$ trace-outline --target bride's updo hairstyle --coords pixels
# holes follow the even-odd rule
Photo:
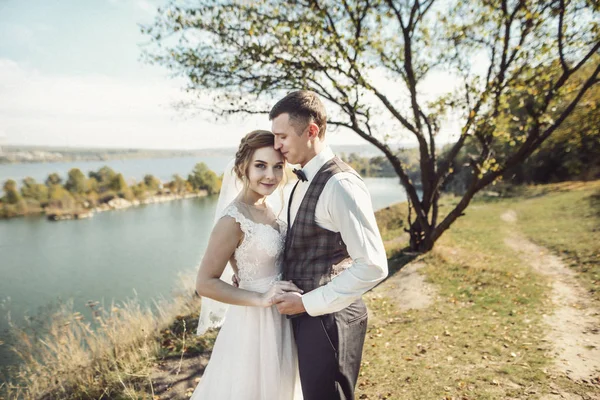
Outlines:
[[[275,136],[270,131],[262,130],[256,130],[249,133],[242,139],[235,157],[234,171],[239,179],[244,183],[246,180],[248,168],[252,160],[255,150],[266,147],[274,147]]]

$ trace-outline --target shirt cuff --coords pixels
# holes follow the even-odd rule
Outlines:
[[[313,317],[329,313],[323,303],[320,287],[300,296],[302,301],[305,309],[308,314]]]

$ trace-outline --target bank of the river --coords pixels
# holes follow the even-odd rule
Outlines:
[[[97,213],[118,210],[122,210],[143,205],[162,203],[172,201],[203,197],[208,195],[207,191],[203,190],[194,193],[176,194],[163,194],[150,196],[141,200],[135,199],[130,201],[122,198],[115,198],[97,206],[87,209],[66,210],[47,208],[43,210],[49,220],[53,221],[79,219],[91,218]]]

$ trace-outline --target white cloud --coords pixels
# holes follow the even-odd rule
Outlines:
[[[99,75],[68,76],[48,75],[6,59],[0,59],[0,130],[5,131],[8,143],[84,146],[139,147],[156,148],[193,148],[231,146],[237,144],[244,133],[252,129],[269,127],[268,119],[258,117],[245,120],[243,125],[209,123],[201,119],[184,119],[170,106],[173,102],[184,99],[180,82],[165,79],[144,83],[135,82]]]
[[[9,22],[2,22],[0,25],[0,47],[13,51],[17,50],[21,51],[25,49],[33,53],[40,53],[47,54],[47,50],[39,45],[38,40],[40,36],[48,33],[52,28],[46,24],[40,24],[42,23],[28,25]]]
[[[0,131],[6,135],[6,142],[12,143],[40,145],[162,148],[181,148],[185,149],[236,146],[243,135],[252,129],[270,129],[270,123],[266,116],[239,116],[228,123],[215,121],[214,116],[206,114],[193,118],[186,118],[172,107],[173,103],[186,99],[186,95],[181,90],[183,82],[165,78],[157,74],[153,81],[130,80],[102,75],[52,75],[23,65],[9,59],[0,59]],[[354,133],[341,129],[331,129],[327,140],[333,144],[365,144],[364,140]],[[452,79],[442,75],[425,83],[422,91],[434,94],[451,89]],[[458,129],[456,121],[448,121],[447,128],[442,131],[438,142],[444,142]],[[388,81],[386,87],[399,105],[403,103],[402,97]],[[391,127],[390,116],[383,112],[382,117],[391,133],[399,132]],[[403,136],[394,140],[408,140],[411,136]]]
[[[157,1],[147,0],[108,0],[109,3],[114,6],[121,6],[132,7],[135,9],[143,11],[144,13],[154,15],[158,6],[152,3],[157,3]],[[159,4],[165,3],[162,0]]]
[[[185,117],[171,106],[176,102],[187,99],[182,90],[183,82],[165,78],[158,75],[154,81],[142,82],[138,80],[132,81],[101,75],[52,75],[22,65],[12,60],[0,58],[0,130],[5,133],[7,143],[39,145],[73,146],[163,148],[187,149],[236,146],[243,135],[254,129],[271,129],[267,116],[238,116],[227,123],[220,121],[216,123],[213,115],[205,114],[193,118]],[[331,144],[365,144],[364,140],[349,131],[337,130],[327,135]]]
[[[143,11],[149,14],[154,14],[156,11],[156,7],[152,4],[149,2],[145,0],[137,0],[136,3],[137,7],[141,9]]]

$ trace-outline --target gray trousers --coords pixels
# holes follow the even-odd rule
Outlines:
[[[305,314],[292,319],[293,329],[298,351],[299,369],[304,400],[354,400],[354,391],[359,372],[363,346],[367,328],[367,309],[361,298],[341,311],[316,317]]]

